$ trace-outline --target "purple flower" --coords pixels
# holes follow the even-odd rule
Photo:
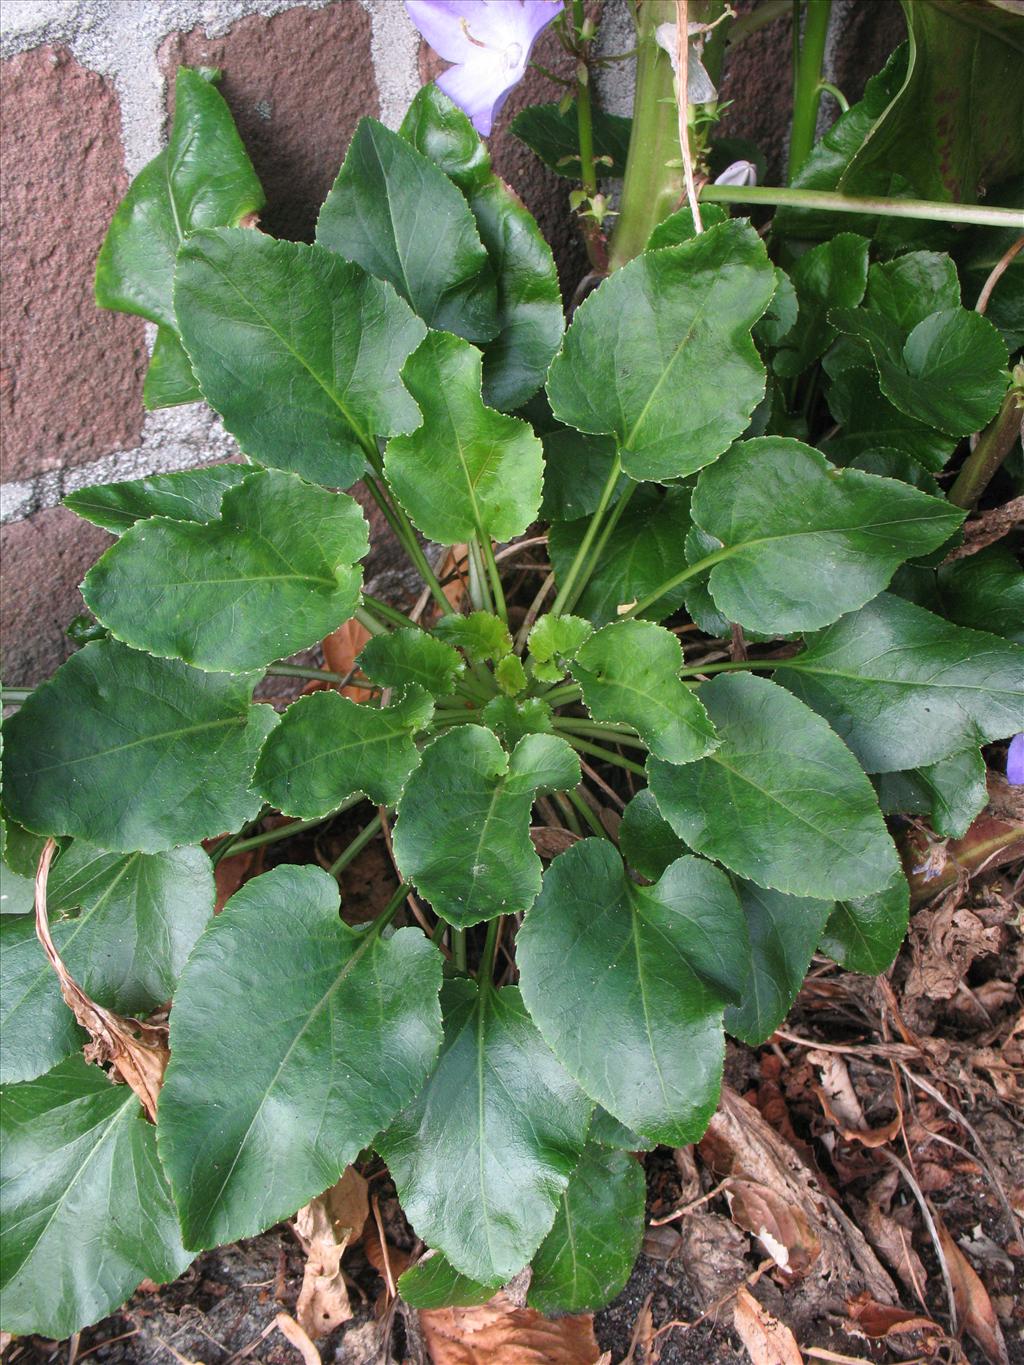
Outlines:
[[[563,10],[563,0],[405,0],[406,8],[414,24],[440,57],[454,64],[437,79],[436,85],[469,116],[476,130],[483,136],[489,136],[496,116],[514,86],[524,77],[534,44],[542,31]]]
[[[1007,761],[1006,774],[1008,782],[1015,785],[1024,785],[1024,733],[1018,733],[1011,741],[1007,755]]]

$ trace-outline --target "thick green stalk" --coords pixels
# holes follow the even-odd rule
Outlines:
[[[383,911],[373,922],[369,931],[371,935],[378,935],[387,927],[409,895],[411,888],[408,884],[402,883],[396,890]]]
[[[570,790],[566,794],[572,804],[582,816],[593,833],[598,837],[609,838],[608,831],[603,827],[598,818],[589,805],[576,790]]]
[[[503,621],[508,622],[508,614],[499,572],[494,553],[493,544],[489,536],[481,532],[480,539],[480,545],[483,561],[490,584],[491,595],[493,599],[496,612]]]
[[[1022,419],[1024,415],[1024,366],[1016,366],[1014,373],[1014,380],[996,416],[980,436],[974,449],[964,462],[948,494],[949,501],[955,505],[967,509],[973,508],[1022,433]]]
[[[231,856],[286,839],[305,830],[327,823],[338,815],[362,802],[365,798],[360,794],[347,799],[326,816],[305,820],[294,820],[285,825],[239,841],[231,845],[227,851]]]
[[[382,817],[380,811],[352,841],[329,868],[330,875],[337,877],[380,832],[382,824]]]
[[[846,195],[836,192],[773,187],[749,187],[709,184],[703,187],[700,196],[702,202],[781,206],[839,213],[846,213],[1018,229],[1024,228],[1024,213],[1019,209],[1013,209],[933,201]]]
[[[335,683],[339,685],[347,685],[352,681],[353,672],[344,675],[328,670],[302,666],[285,664],[276,664],[269,667],[266,671],[269,676],[280,676],[301,678],[310,680]]]
[[[642,776],[646,776],[646,771],[643,766],[625,758],[600,746],[594,744],[570,732],[562,731],[564,737],[571,746],[579,751],[615,765]]]
[[[831,0],[806,0],[802,39],[797,35],[798,7],[794,5],[794,43],[796,50],[793,75],[794,83],[794,99],[790,145],[788,178],[790,182],[810,153],[814,143],[821,92],[822,67],[831,9]]]
[[[493,975],[499,935],[504,916],[499,915],[488,923],[486,937],[478,972],[478,979],[481,991],[494,990]]]
[[[586,532],[551,608],[551,615],[558,616],[565,610],[576,581],[588,556],[617,485],[621,471],[620,461],[617,454],[596,509],[592,516]]]
[[[571,594],[566,603],[566,610],[571,611],[599,566],[606,546],[617,525],[639,485],[629,481],[604,524]]]

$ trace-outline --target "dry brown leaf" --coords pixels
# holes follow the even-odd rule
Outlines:
[[[991,1365],[1008,1365],[1009,1358],[1001,1327],[985,1286],[948,1230],[938,1213],[934,1213],[935,1222],[952,1285],[953,1295],[959,1321],[984,1354]]]
[[[602,1355],[594,1334],[592,1315],[565,1316],[554,1321],[529,1308],[516,1308],[502,1290],[483,1306],[468,1308],[453,1308],[422,1311],[419,1318],[433,1365],[596,1365]]]
[[[1004,937],[1000,926],[987,926],[969,909],[953,902],[941,904],[938,909],[920,911],[913,918],[910,930],[912,965],[904,987],[904,998],[908,1000],[921,997],[932,1000],[949,1000],[955,995],[976,958],[999,952]]]
[[[845,1063],[836,1053],[814,1050],[807,1054],[809,1061],[821,1069],[822,1085],[813,1087],[825,1114],[846,1140],[856,1142],[868,1148],[885,1146],[899,1133],[902,1123],[902,1114],[899,1110],[891,1121],[879,1128],[871,1128],[868,1124]]]
[[[370,638],[370,632],[353,617],[323,639],[322,650],[326,667],[330,670],[344,676],[350,673],[355,665],[356,658]],[[339,689],[344,695],[357,702],[366,701],[373,693],[365,687],[349,685]],[[319,688],[321,684],[313,682],[314,688]]]
[[[754,1365],[803,1365],[802,1356],[793,1333],[783,1322],[771,1315],[745,1287],[741,1286],[735,1296],[733,1324]]]
[[[581,838],[568,829],[551,826],[538,826],[530,828],[530,838],[537,853],[541,858],[550,860],[564,852]]]
[[[725,1187],[724,1193],[734,1222],[754,1236],[786,1275],[799,1277],[807,1273],[821,1254],[821,1244],[811,1225],[805,1212],[799,1205],[758,1182],[733,1178]]]
[[[300,1352],[304,1365],[322,1365],[320,1353],[307,1334],[295,1319],[285,1313],[281,1312],[276,1315],[275,1324],[285,1338],[292,1345]]]
[[[110,1063],[118,1074],[135,1092],[151,1120],[155,1122],[158,1097],[169,1056],[166,1025],[156,1026],[123,1017],[96,1004],[74,981],[54,945],[49,930],[46,899],[48,875],[57,844],[48,838],[41,854],[35,881],[35,916],[37,936],[58,978],[62,995],[78,1022],[91,1036],[84,1050],[86,1060],[95,1064]]]
[[[892,1344],[894,1338],[915,1336],[914,1349],[927,1356],[934,1355],[940,1345],[949,1340],[942,1328],[927,1317],[897,1306],[878,1303],[866,1292],[847,1303],[849,1317],[844,1327],[848,1334],[874,1340],[884,1340]]]
[[[310,1337],[325,1336],[352,1317],[346,1283],[341,1268],[342,1257],[351,1240],[359,1237],[368,1214],[367,1181],[352,1167],[348,1167],[335,1185],[298,1211],[294,1227],[307,1258],[296,1310],[298,1322]]]
[[[880,1206],[869,1198],[867,1203],[856,1207],[859,1225],[874,1249],[898,1275],[902,1285],[921,1301],[927,1280],[925,1268],[912,1245],[910,1234],[897,1219],[882,1210]]]

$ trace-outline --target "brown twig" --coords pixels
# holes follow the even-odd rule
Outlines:
[[[397,1291],[390,1263],[390,1259],[377,1194],[372,1194],[371,1199],[371,1205],[380,1241],[385,1280],[387,1285],[389,1296],[393,1299],[397,1298]]]
[[[678,129],[687,199],[691,210],[695,233],[700,234],[703,230],[698,195],[694,177],[692,151],[690,145],[688,120],[689,110],[689,43],[688,0],[676,0],[676,44]]]
[[[1024,235],[1015,241],[1007,250],[993,268],[986,280],[979,294],[975,309],[977,313],[984,314],[996,285],[1016,256],[1024,247]]]

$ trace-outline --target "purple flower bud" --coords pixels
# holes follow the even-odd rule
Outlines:
[[[1024,785],[1024,733],[1018,733],[1011,741],[1007,755],[1006,777],[1009,783],[1015,785]]]
[[[404,0],[411,20],[434,50],[453,65],[437,79],[436,85],[469,116],[478,133],[489,136],[496,116],[513,88],[525,75],[534,44],[545,27],[563,10],[563,0]]]
[[[714,183],[720,185],[745,187],[757,185],[757,171],[755,166],[752,162],[745,160],[737,160],[726,167],[724,171],[715,178]]]

